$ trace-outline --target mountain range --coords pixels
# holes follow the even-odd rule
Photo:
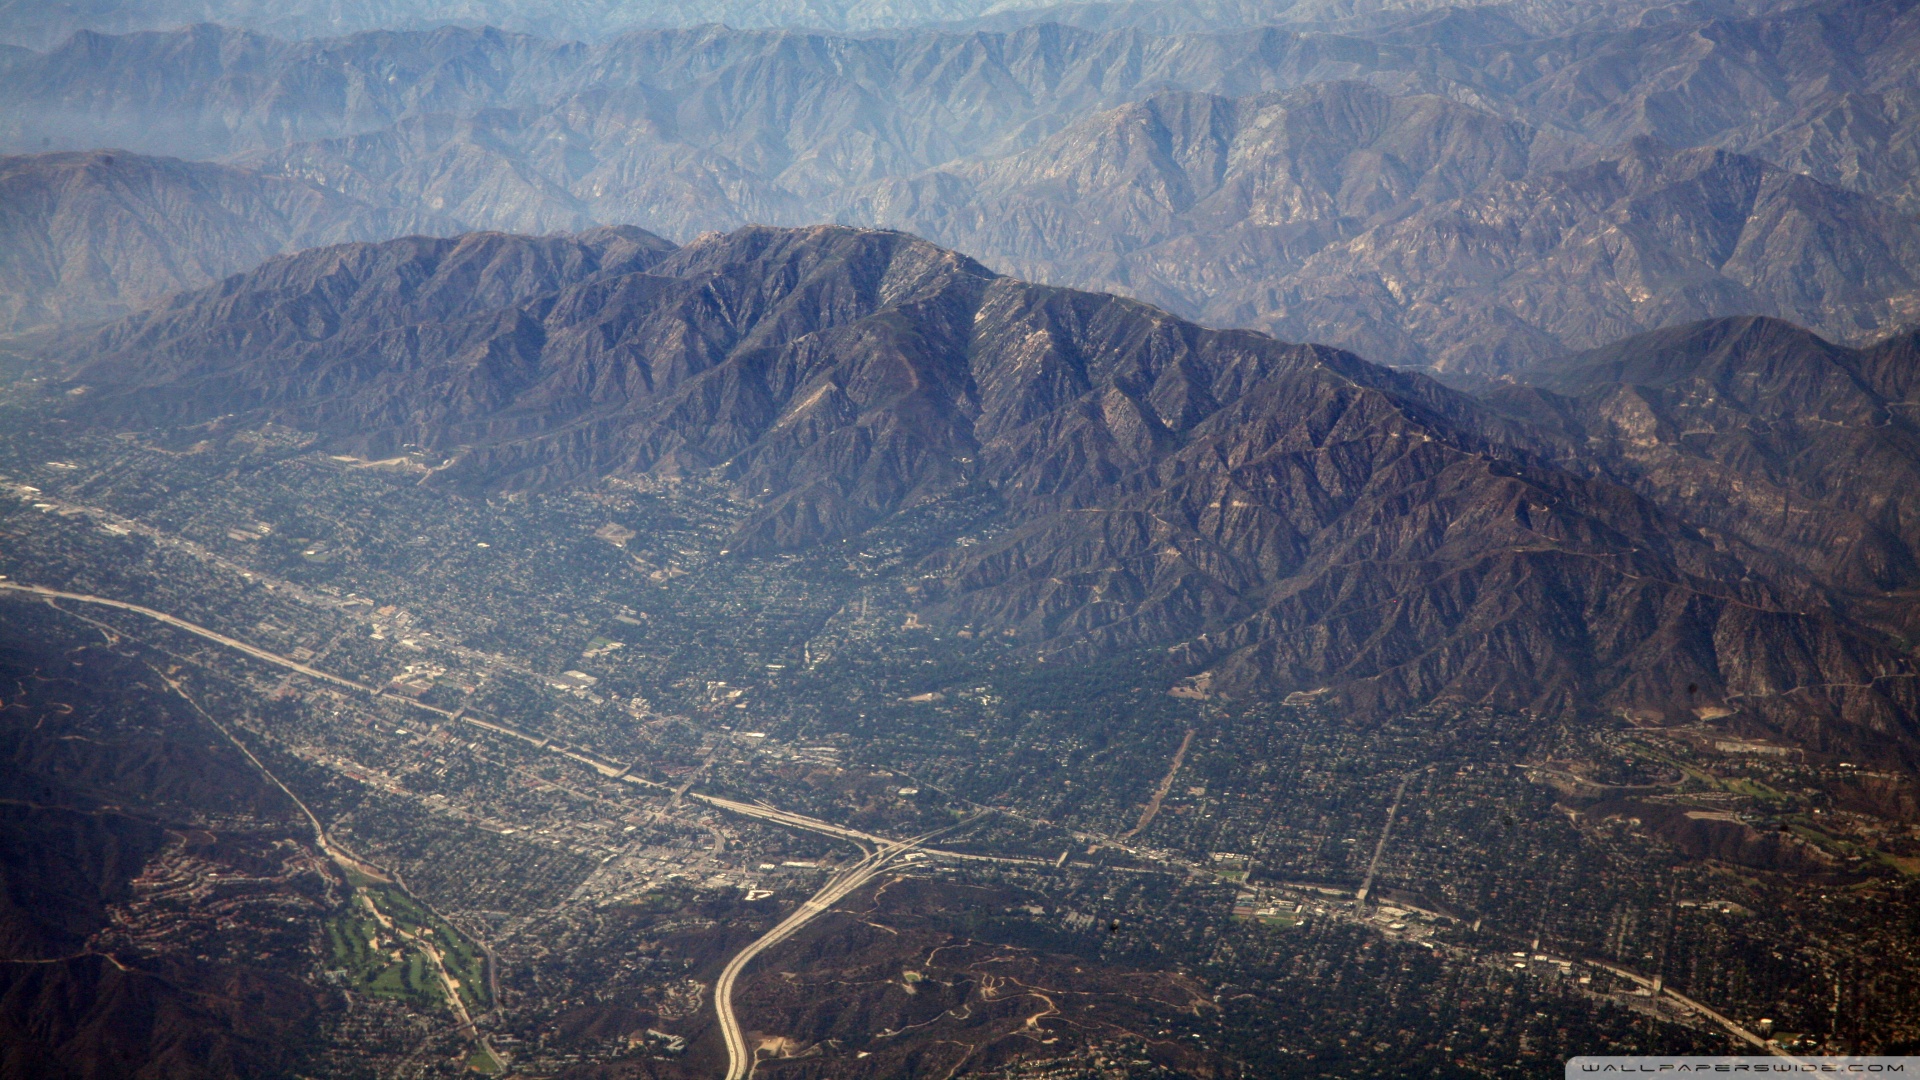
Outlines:
[[[1905,760],[1912,716],[1904,656],[1920,552],[1904,494],[1914,474],[1907,377],[1920,305],[1920,231],[1908,179],[1916,6],[1878,0],[1791,8],[1606,10],[1556,25],[1543,10],[1356,8],[1238,32],[1145,29],[1157,16],[1075,9],[1065,22],[868,34],[710,27],[640,31],[586,43],[454,26],[289,42],[230,27],[73,36],[53,50],[5,54],[4,191],[6,325],[64,374],[74,417],[121,427],[190,425],[229,415],[314,430],[358,454],[422,447],[441,458],[427,481],[470,490],[550,486],[616,473],[716,473],[755,503],[732,547],[763,552],[839,540],[957,491],[990,492],[997,525],[926,564],[926,618],[1014,632],[1035,657],[1167,648],[1225,693],[1334,692],[1358,708],[1393,711],[1440,698],[1673,716],[1728,711],[1775,735]],[[1446,373],[1475,397],[1378,364]]]
[[[0,0],[0,359],[5,369],[8,619],[0,667],[0,1077],[383,1075],[850,1075],[1494,1073],[1570,1053],[1759,1045],[1784,1053],[1897,1052],[1920,1032],[1898,964],[1920,851],[1920,0]]]
[[[1887,204],[1723,150],[1674,150],[1644,138],[1611,150],[1583,153],[1562,139],[1432,95],[1390,96],[1358,83],[1331,83],[1280,96],[1248,99],[1167,93],[1093,117],[1025,152],[863,189],[839,212],[843,220],[875,221],[955,245],[1013,273],[1127,292],[1216,325],[1256,326],[1286,337],[1334,343],[1396,365],[1475,371],[1504,370],[1591,347],[1634,332],[1727,313],[1761,313],[1792,320],[1840,340],[1866,341],[1920,318],[1920,220]]]
[[[809,175],[786,176],[786,167],[839,146],[843,158],[831,184],[941,165],[964,155],[1028,146],[1089,112],[1175,89],[1242,97],[1337,79],[1358,79],[1398,92],[1426,90],[1604,148],[1646,135],[1677,147],[1709,146],[1743,153],[1912,208],[1914,54],[1920,19],[1908,0],[1831,0],[1747,17],[1680,17],[1625,29],[1537,35],[1464,20],[1419,22],[1389,31],[1348,33],[1269,26],[1251,31],[1156,33],[1132,28],[1089,30],[1049,22],[1002,31],[923,31],[862,35],[709,26],[640,31],[590,45],[486,29],[372,32],[294,42],[218,25],[122,35],[81,32],[43,53],[14,49],[2,58],[0,145],[14,152],[111,147],[199,158],[375,132],[432,116],[472,118],[494,109],[533,111],[519,120],[575,152],[632,134],[710,150],[805,197]],[[843,157],[862,143],[874,151],[866,160]]]
[[[1801,328],[1774,319],[1744,318],[1704,321],[1629,338],[1509,380],[1483,395],[1495,408],[1548,429],[1663,506],[1783,558],[1859,605],[1880,609],[1908,634],[1909,600],[1920,579],[1920,552],[1912,546],[1916,531],[1906,492],[1915,490],[1920,444],[1914,441],[1913,410],[1920,405],[1920,333],[1908,332],[1859,350],[1836,346]]]
[[[1714,715],[1750,732],[1871,759],[1910,762],[1915,746],[1913,671],[1895,629],[1863,595],[1913,588],[1915,529],[1903,501],[1915,460],[1909,414],[1911,339],[1859,353],[1766,320],[1707,323],[1580,357],[1537,388],[1505,383],[1487,402],[1326,346],[1290,345],[1255,332],[1210,330],[1125,298],[1020,282],[898,231],[749,228],[677,247],[630,228],[540,239],[498,234],[338,246],[282,258],[100,329],[67,333],[48,352],[69,418],[114,429],[276,423],[316,432],[335,450],[377,456],[416,446],[439,462],[422,482],[482,490],[543,486],[638,472],[720,477],[753,506],[728,547],[739,553],[793,550],[854,536],[908,509],[969,492],[998,506],[991,526],[924,560],[918,588],[929,623],[1009,634],[1035,659],[1077,659],[1136,649],[1168,650],[1217,694],[1324,694],[1370,715],[1446,700],[1675,719]],[[1762,475],[1805,510],[1792,532],[1776,529]],[[1759,436],[1739,429],[1785,412],[1798,417]]]
[[[1349,347],[1382,362],[1466,372],[1513,371],[1675,322],[1746,313],[1789,319],[1845,344],[1862,345],[1920,318],[1920,227],[1914,219],[1913,55],[1920,23],[1911,3],[1849,2],[1756,13],[1701,11],[1623,26],[1542,32],[1531,20],[1427,16],[1337,31],[1274,26],[1234,33],[1027,25],[1008,30],[930,30],[864,35],[712,27],[639,31],[589,45],[454,27],[292,42],[217,26],[128,35],[78,34],[52,51],[5,56],[0,146],[27,153],[9,167],[81,204],[121,198],[78,195],[62,146],[219,160],[224,193],[259,178],[252,201],[275,206],[292,190],[324,189],[352,222],[312,241],[487,229],[539,233],[630,223],[678,241],[747,224],[839,223],[907,229],[1028,279],[1128,294],[1213,326],[1244,326]],[[181,230],[139,283],[118,270],[77,276],[57,258],[23,271],[14,329],[111,311],[118,290],[149,298],[300,245],[271,222],[228,240],[218,229]],[[48,251],[87,249],[52,199],[16,227]],[[132,234],[142,216],[136,205],[107,209]]]

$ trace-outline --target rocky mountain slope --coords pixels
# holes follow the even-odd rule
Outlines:
[[[1729,709],[1755,730],[1892,761],[1911,755],[1916,709],[1904,654],[1830,605],[1814,581],[1738,537],[1676,514],[1568,458],[1563,437],[1513,420],[1422,377],[1396,373],[1335,350],[1201,328],[1134,301],[999,278],[971,260],[896,232],[758,228],[704,238],[664,256],[641,237],[425,239],[301,253],[64,345],[74,417],[117,426],[276,422],[321,432],[334,447],[379,455],[411,442],[444,459],[424,482],[523,487],[615,473],[717,471],[758,507],[733,549],[786,549],[854,535],[891,515],[962,491],[987,494],[1002,508],[992,527],[924,565],[927,619],[1007,632],[1038,656],[1083,656],[1136,648],[1172,649],[1222,693],[1327,693],[1371,713],[1442,699],[1678,716]]]
[[[1915,517],[1911,493],[1920,489],[1920,430],[1915,427],[1920,343],[1912,331],[1859,350],[1834,345],[1790,323],[1743,317],[1695,323],[1630,338],[1521,375],[1486,395],[1494,406],[1561,434],[1614,476],[1676,512],[1785,558],[1907,635],[1916,630],[1910,597],[1920,585],[1920,520]]]
[[[218,165],[111,152],[91,152],[0,158],[0,333],[48,323],[70,323],[115,317],[148,305],[171,292],[201,286],[280,254],[321,245],[418,233],[459,232],[452,220],[432,214],[375,207],[316,185]]]
[[[142,402],[137,395],[124,401],[158,422],[198,415],[239,388],[211,384],[189,387],[184,381],[228,370],[272,381],[247,392],[261,398],[318,391],[304,355],[391,330],[408,332],[399,347],[429,350],[446,347],[462,321],[488,318],[528,299],[552,294],[564,287],[646,268],[672,249],[665,241],[636,229],[603,229],[577,236],[538,238],[482,233],[453,238],[414,237],[377,244],[355,244],[324,248],[280,259],[197,292],[182,293],[155,310],[67,339],[76,359],[97,353],[115,357],[94,364],[120,384],[143,379],[176,387],[176,392]],[[384,373],[364,367],[359,373],[370,378]]]

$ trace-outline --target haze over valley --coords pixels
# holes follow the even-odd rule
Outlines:
[[[1919,1043],[1920,858],[1920,8],[1910,2],[1079,4],[120,4],[0,7],[0,411],[0,1077],[1524,1077],[1594,1054],[1902,1055]]]

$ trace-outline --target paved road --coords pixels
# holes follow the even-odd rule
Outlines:
[[[85,594],[79,594],[9,581],[0,581],[0,589],[50,600],[64,600],[126,610],[210,640],[261,661],[293,671],[325,683],[374,696],[384,696],[422,711],[524,741],[536,747],[591,767],[602,776],[646,787],[665,786],[629,773],[629,767],[583,749],[554,741],[552,737],[529,733],[503,723],[488,720],[466,713],[464,709],[447,710],[407,697],[389,694],[367,684],[325,671],[165,613],[136,604]]]
[[[1424,766],[1402,776],[1396,789],[1362,884],[1355,895],[1355,910],[1363,909],[1369,894],[1384,852],[1387,846],[1393,824],[1408,784],[1413,777],[1424,770]]]
[[[367,693],[374,693],[373,688],[359,682],[319,670],[156,610],[125,602],[84,594],[77,594],[9,581],[0,581],[0,589],[33,595],[51,600],[60,599],[106,606],[134,612],[163,623],[203,637],[261,660],[291,669],[318,680]]]
[[[690,792],[688,796],[719,809],[853,842],[869,854],[842,872],[786,920],[737,955],[726,968],[716,989],[716,1003],[730,1052],[729,1080],[744,1080],[753,1067],[731,1006],[731,990],[741,970],[761,951],[780,942],[903,856],[916,850],[931,858],[1048,866],[1049,860],[980,855],[918,846],[937,832],[901,842],[768,806]],[[285,668],[326,683],[378,696],[381,690],[307,665],[154,609],[122,601],[1,580],[0,591],[104,606],[129,611],[215,642],[262,661]],[[641,786],[667,787],[640,777],[600,756],[500,723],[398,697],[415,708],[516,738],[588,766],[607,777]],[[1789,1056],[1731,1019],[1701,1003],[1663,988],[1665,996],[1720,1025],[1740,1040],[1779,1056]],[[1407,782],[1420,770],[1402,777],[1358,899],[1364,902]],[[324,827],[308,812],[324,850],[337,861],[357,863],[356,869],[382,879],[387,876],[327,842]],[[1584,961],[1651,989],[1652,982],[1634,972],[1589,958]]]
[[[1634,982],[1654,996],[1664,995],[1688,1009],[1716,1023],[1732,1035],[1759,1050],[1775,1056],[1790,1059],[1794,1058],[1776,1044],[1763,1039],[1725,1015],[1697,1001],[1662,986],[1656,987],[1656,983],[1637,973],[1603,961],[1587,958],[1583,962]]]
[[[857,862],[839,872],[784,920],[736,954],[724,968],[715,986],[715,1008],[729,1054],[727,1080],[747,1080],[755,1066],[755,1053],[747,1044],[732,1003],[734,986],[745,967],[763,951],[787,939],[808,923],[830,910],[840,900],[886,870],[890,865],[916,850],[920,843],[942,832],[961,827],[957,825],[906,840],[884,841]]]
[[[761,804],[744,802],[691,791],[687,797],[722,810],[847,841],[867,850],[900,843],[895,839],[837,825],[815,818]],[[997,856],[955,851],[933,847],[915,848],[930,858],[942,860],[1010,864],[1052,868],[1053,861],[1040,858]]]
[[[848,841],[870,851],[895,842],[889,838],[832,824],[822,820],[756,803],[750,803],[698,793],[689,793],[690,798],[718,809]]]

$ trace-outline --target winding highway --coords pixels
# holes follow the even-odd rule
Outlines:
[[[376,687],[314,667],[154,609],[119,600],[0,580],[0,590],[29,595],[51,602],[59,600],[103,606],[128,611],[220,644],[250,657],[344,689],[397,701],[421,711],[524,741],[538,748],[590,767],[604,777],[646,787],[663,787],[657,782],[633,775],[629,767],[546,736],[527,732],[507,724],[486,720],[462,709],[448,710],[408,697],[390,694]]]
[[[719,810],[851,842],[864,852],[863,858],[840,872],[784,920],[732,958],[715,986],[716,1008],[729,1051],[729,1078],[746,1078],[755,1064],[732,1006],[732,990],[741,972],[761,952],[783,941],[890,866],[916,851],[928,857],[953,860],[1048,865],[1042,860],[927,849],[921,852],[920,843],[972,823],[982,815],[905,840],[887,838],[766,805],[683,791],[686,796]],[[327,672],[154,609],[114,599],[0,580],[0,591],[29,595],[50,602],[63,601],[104,606],[128,611],[196,635],[253,658],[335,686],[381,697],[382,691],[367,684]],[[511,725],[483,720],[461,710],[446,710],[408,698],[395,698],[416,708],[525,741],[539,748],[587,765],[608,778],[650,787],[665,786],[633,775],[630,769],[555,740],[519,730]],[[325,828],[308,813],[324,847],[326,840]],[[340,860],[346,855],[329,846],[328,853]]]
[[[86,594],[78,594],[10,581],[0,581],[0,589],[29,594],[49,600],[67,600],[126,610],[205,638],[260,660],[292,670],[324,682],[365,693],[375,693],[373,688],[365,684],[320,670],[156,610],[135,604]]]
[[[824,886],[778,924],[733,956],[715,985],[715,1006],[729,1054],[727,1080],[749,1080],[756,1062],[732,1005],[732,993],[742,972],[760,953],[786,940],[851,893],[915,852],[930,859],[1053,866],[1050,860],[977,854],[921,846],[925,841],[972,823],[977,817],[902,841],[850,828],[756,802],[750,803],[681,789],[680,794],[721,811],[831,837],[860,847],[864,857],[835,874]],[[24,594],[50,602],[67,601],[122,609],[201,637],[259,660],[338,687],[378,697],[386,696],[426,712],[524,741],[536,748],[584,764],[611,780],[671,791],[669,786],[633,775],[631,768],[587,750],[459,710],[445,710],[413,699],[388,695],[374,686],[325,671],[142,605],[0,579],[0,593]],[[1600,960],[1585,957],[1581,961],[1624,978],[1711,1021],[1753,1048],[1782,1057],[1790,1056],[1720,1012],[1631,971]],[[300,807],[311,822],[322,850],[332,859],[377,879],[390,880],[387,875],[332,844],[323,825],[249,750],[216,721],[215,725]],[[1364,904],[1407,784],[1420,769],[1402,776],[1357,901]],[[464,1027],[472,1031],[472,1022],[451,992]],[[495,966],[489,949],[488,979],[493,979]],[[167,680],[177,693],[183,689]]]
[[[879,843],[861,859],[833,876],[824,886],[778,924],[736,954],[724,968],[715,985],[715,1008],[730,1058],[725,1080],[748,1080],[756,1062],[755,1051],[748,1046],[732,1002],[733,991],[739,977],[750,962],[767,949],[786,940],[811,921],[831,910],[834,904],[885,871],[891,865],[915,851],[923,841],[972,823],[978,817],[906,840],[886,840],[866,834],[856,834],[864,840]],[[832,827],[838,832],[853,832]]]

